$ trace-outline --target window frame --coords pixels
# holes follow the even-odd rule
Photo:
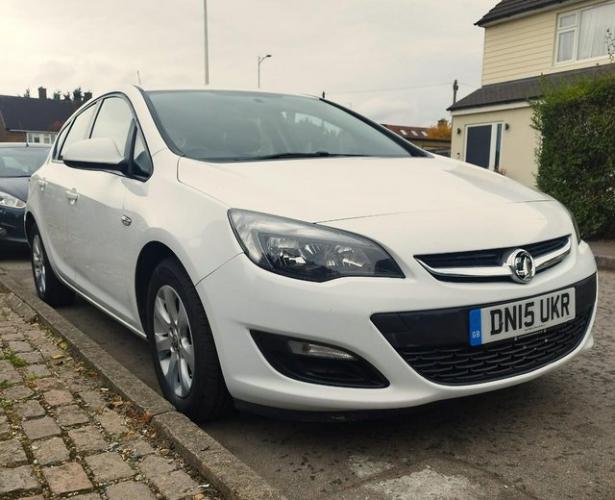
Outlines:
[[[555,44],[553,61],[555,66],[562,66],[603,60],[609,58],[609,54],[587,58],[579,58],[579,45],[582,13],[591,10],[608,5],[615,5],[615,1],[607,1],[581,8],[566,11],[558,13],[556,17]],[[574,32],[573,55],[572,59],[562,61],[558,61],[560,46],[560,35],[567,32]],[[575,15],[575,25],[561,28],[560,23],[561,18],[571,15]]]
[[[478,167],[494,172],[498,172],[501,170],[503,153],[504,141],[505,122],[501,121],[495,121],[493,122],[487,122],[468,124],[465,126],[464,141],[464,148],[463,161],[466,162],[468,146],[469,129],[477,127],[482,127],[491,126],[491,131],[489,157],[489,163],[488,167]]]
[[[91,138],[94,126],[99,114],[104,100],[114,97],[118,97],[122,99],[127,103],[132,116],[132,122],[128,134],[127,149],[123,152],[128,154],[129,165],[127,175],[117,171],[103,170],[112,174],[130,178],[145,182],[152,177],[155,169],[153,160],[147,140],[140,123],[133,105],[128,96],[121,92],[110,92],[99,97],[90,104],[82,109],[67,121],[59,132],[57,137],[60,137],[65,128],[68,129],[66,135],[62,139],[62,145],[56,144],[54,147],[52,162],[61,164],[70,168],[62,160],[60,156],[64,141],[68,135],[76,118],[88,109],[95,106],[97,107],[89,124],[86,138]],[[132,168],[134,149],[137,132],[140,132],[143,139],[144,148],[148,155],[152,166],[152,170],[148,176],[139,175],[132,172]]]

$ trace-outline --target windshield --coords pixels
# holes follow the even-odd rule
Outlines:
[[[13,177],[30,177],[44,162],[49,152],[49,148],[39,147],[0,147],[0,178]]]
[[[148,93],[162,132],[171,146],[182,154],[195,159],[215,161],[250,161],[281,158],[291,158],[343,156],[411,157],[411,145],[404,147],[374,127],[340,108],[315,98],[262,93],[223,91],[156,91]]]

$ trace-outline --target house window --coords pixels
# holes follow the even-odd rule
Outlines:
[[[498,171],[501,163],[502,137],[503,123],[494,123],[492,124],[468,125],[466,129],[465,161],[490,170]]]
[[[37,132],[27,132],[27,142],[35,144],[52,144],[54,139],[57,134],[55,133],[44,133],[46,132],[41,133]]]
[[[558,16],[556,51],[556,63],[567,63],[577,61],[604,57],[608,55],[608,32],[615,36],[615,1],[597,6],[572,12],[563,13]]]

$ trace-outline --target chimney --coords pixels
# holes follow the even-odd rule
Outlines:
[[[42,100],[48,99],[47,98],[47,91],[45,87],[40,86],[38,89],[38,98]]]
[[[448,120],[447,120],[443,118],[438,121],[438,127],[442,128],[447,127],[448,127]]]
[[[91,91],[85,91],[83,95],[83,101],[85,102],[89,101],[92,97],[93,95]]]

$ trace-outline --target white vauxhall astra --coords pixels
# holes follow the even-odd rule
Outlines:
[[[588,245],[581,240],[567,209],[550,197],[481,168],[432,155],[357,114],[325,100],[303,96],[216,90],[148,91],[133,87],[107,93],[87,103],[66,122],[44,166],[32,177],[25,220],[36,288],[40,297],[53,306],[68,304],[76,292],[139,335],[148,338],[161,389],[174,406],[196,420],[219,418],[232,406],[314,416],[403,408],[488,391],[526,382],[557,368],[594,344],[591,332],[597,297],[596,265]]]

